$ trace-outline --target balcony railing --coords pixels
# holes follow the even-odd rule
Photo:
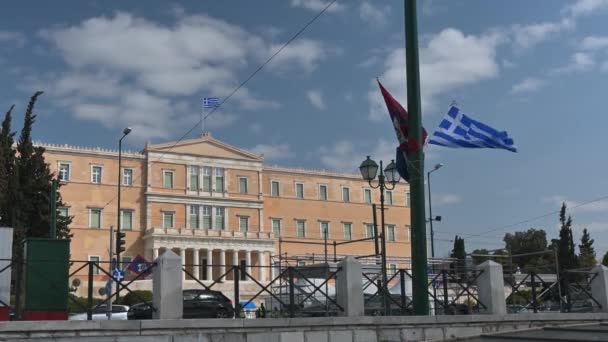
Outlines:
[[[275,237],[272,232],[266,232],[250,231],[246,232],[225,230],[209,229],[174,228],[153,227],[145,231],[145,235],[155,235],[157,236],[162,235],[183,236],[206,237],[244,238],[267,239],[274,239]]]

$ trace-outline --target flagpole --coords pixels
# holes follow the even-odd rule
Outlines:
[[[419,59],[416,8],[416,0],[404,0],[404,9],[406,48],[407,89],[409,138],[417,142],[419,147],[409,156],[412,167],[410,178],[411,206],[411,244],[413,303],[414,315],[428,315],[429,313],[426,234],[425,217],[424,174],[424,158],[422,137],[420,87]]]

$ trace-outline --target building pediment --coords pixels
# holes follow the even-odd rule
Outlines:
[[[263,162],[263,156],[239,148],[220,141],[212,137],[208,134],[204,134],[199,138],[184,140],[177,143],[173,142],[158,144],[150,144],[145,147],[147,151],[181,154],[209,157],[242,160],[259,162]]]

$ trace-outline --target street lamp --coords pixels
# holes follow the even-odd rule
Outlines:
[[[359,168],[363,179],[367,181],[372,189],[380,189],[381,221],[381,225],[382,229],[381,238],[382,251],[381,255],[382,281],[382,289],[384,308],[384,314],[389,315],[388,288],[387,284],[386,255],[386,238],[384,218],[384,194],[385,190],[393,190],[400,179],[400,177],[394,160],[382,171],[383,162],[380,160],[380,166],[368,156],[362,163]],[[379,168],[380,172],[378,178],[378,185],[374,186],[372,182],[376,177]],[[390,183],[390,187],[386,185]]]
[[[430,225],[431,245],[431,257],[433,258],[435,257],[434,248],[434,240],[433,221],[441,221],[441,216],[436,216],[438,217],[433,218],[432,210],[431,191],[431,181],[430,174],[444,166],[445,165],[441,163],[437,163],[433,169],[427,172],[428,197],[429,207],[429,221]]]
[[[125,127],[123,131],[123,136],[119,139],[118,148],[119,155],[118,162],[118,174],[117,213],[117,221],[116,258],[117,256],[116,265],[120,269],[121,237],[121,194],[122,172],[122,140],[133,130],[129,127]],[[117,300],[119,297],[119,287],[117,284]]]

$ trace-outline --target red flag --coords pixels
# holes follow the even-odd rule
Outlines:
[[[422,148],[427,137],[427,131],[422,127],[422,143],[409,138],[408,121],[408,113],[400,104],[383,86],[378,79],[378,84],[384,99],[399,142],[399,149],[409,155],[418,151]]]

